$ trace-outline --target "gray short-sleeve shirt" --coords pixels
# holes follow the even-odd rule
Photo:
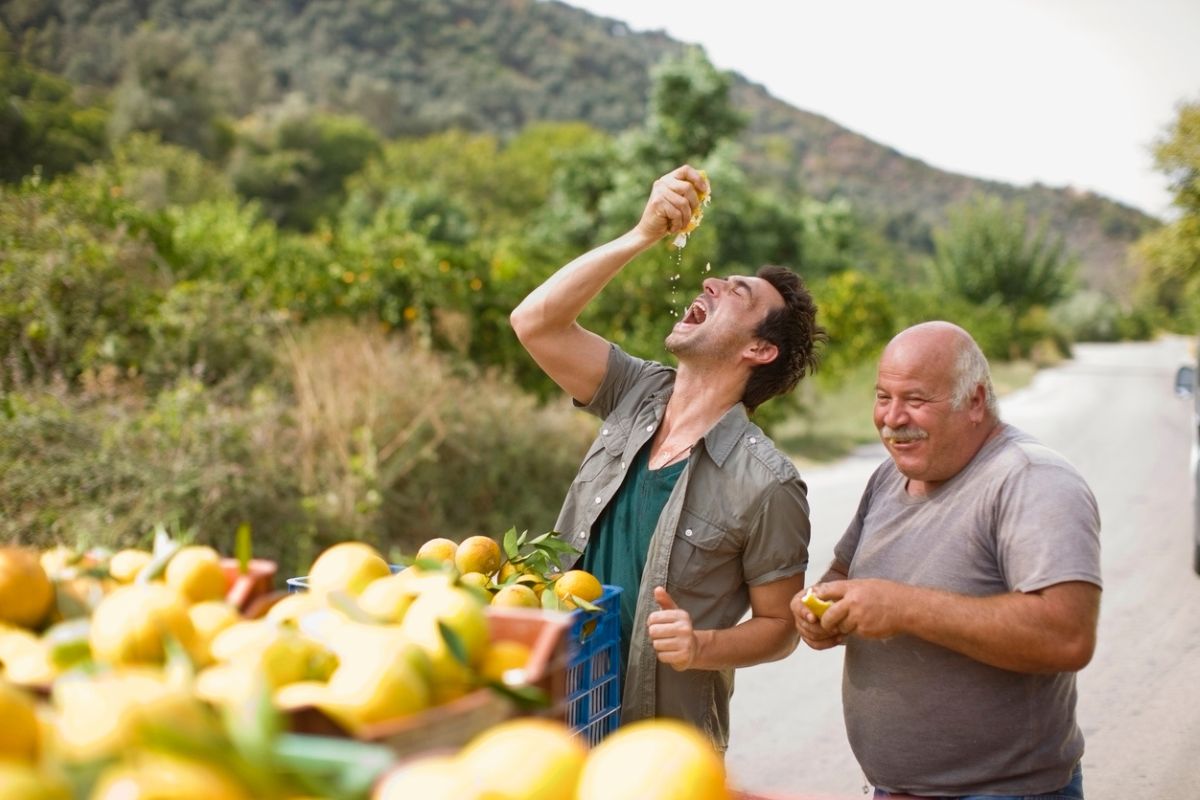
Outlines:
[[[995,668],[915,637],[899,636],[884,641],[848,638],[843,681],[844,712],[851,745],[869,780],[888,791],[935,795],[1046,793],[1065,785],[1083,752],[1083,738],[1075,719],[1075,673],[1029,674]],[[963,471],[928,495],[914,498],[906,493],[906,480],[890,459],[873,473],[854,519],[835,549],[835,560],[849,567],[850,578],[879,578],[975,596],[1034,591],[1062,582],[1083,581],[1100,586],[1100,521],[1096,501],[1081,475],[1061,456],[1012,426],[1004,425]]]

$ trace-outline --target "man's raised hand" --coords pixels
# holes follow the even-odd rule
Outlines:
[[[655,240],[684,230],[691,218],[693,211],[700,205],[700,192],[709,190],[708,183],[698,170],[686,164],[673,170],[655,181],[637,228],[644,236]]]

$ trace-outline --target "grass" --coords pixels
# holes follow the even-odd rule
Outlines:
[[[872,417],[875,375],[875,364],[865,363],[843,373],[836,384],[818,380],[805,382],[796,390],[803,407],[800,412],[776,426],[773,436],[779,447],[803,467],[827,463],[847,456],[859,446],[879,441]],[[992,363],[992,377],[995,390],[1002,396],[1029,384],[1039,368],[1031,360]]]

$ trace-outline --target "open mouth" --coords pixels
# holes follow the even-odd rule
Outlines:
[[[694,325],[702,324],[706,320],[708,312],[701,300],[697,299],[688,309],[682,320],[683,323]]]

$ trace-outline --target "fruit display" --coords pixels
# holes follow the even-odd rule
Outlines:
[[[510,530],[499,538],[431,539],[400,569],[364,542],[342,542],[320,553],[306,574],[307,592],[262,596],[250,614],[228,601],[239,578],[215,549],[159,539],[152,550],[93,551],[0,549],[0,702],[0,797],[75,800],[175,800],[440,797],[485,798],[660,797],[638,793],[613,775],[615,794],[595,790],[625,759],[643,754],[682,765],[679,786],[716,782],[703,793],[673,796],[724,797],[720,763],[698,734],[645,733],[624,751],[617,746],[643,728],[618,729],[602,741],[568,725],[568,673],[601,657],[599,648],[586,649],[571,665],[570,638],[615,621],[615,594],[584,570],[559,571],[570,549],[551,533],[533,537]],[[613,691],[609,708],[619,712],[619,694]],[[605,637],[605,649],[615,648],[616,634]]]

